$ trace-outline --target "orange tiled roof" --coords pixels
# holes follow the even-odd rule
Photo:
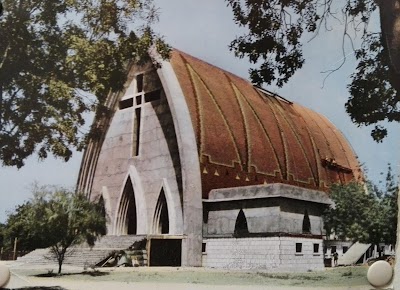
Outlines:
[[[331,183],[346,182],[360,177],[359,164],[352,149],[340,131],[322,115],[299,105],[286,101],[254,88],[250,82],[182,52],[176,50],[172,53],[171,62],[186,99],[194,127],[199,153],[202,176],[203,198],[207,198],[208,194],[211,189],[279,182],[298,186],[326,191]]]

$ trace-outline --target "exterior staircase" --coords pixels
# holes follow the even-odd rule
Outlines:
[[[68,250],[63,264],[76,266],[89,267],[102,266],[112,254],[121,250],[126,250],[131,247],[130,253],[133,261],[136,261],[135,266],[143,266],[147,265],[147,254],[145,249],[146,241],[145,236],[131,236],[133,235],[117,236],[108,235],[100,238],[91,249],[86,243],[72,247]],[[51,257],[50,249],[37,249],[24,256],[18,258],[16,262],[20,264],[43,265],[57,265],[57,261]]]
[[[361,259],[371,246],[371,244],[365,244],[357,242],[352,245],[344,255],[338,258],[338,265],[351,265],[355,264]],[[365,261],[360,261],[363,262]]]

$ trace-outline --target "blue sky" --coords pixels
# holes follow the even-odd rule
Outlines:
[[[360,162],[365,164],[368,169],[368,176],[377,183],[382,177],[380,172],[386,172],[387,163],[391,163],[393,168],[398,170],[400,162],[400,155],[398,151],[400,143],[400,124],[389,124],[389,137],[382,143],[375,143],[370,136],[370,128],[359,128],[352,123],[344,108],[344,104],[349,96],[346,87],[349,81],[349,77],[356,64],[353,56],[349,55],[345,64],[342,68],[327,79],[322,89],[323,81],[325,76],[320,72],[333,68],[338,65],[343,56],[341,49],[342,27],[335,24],[332,31],[326,33],[322,33],[312,41],[304,44],[306,62],[303,68],[297,72],[288,84],[280,89],[269,86],[264,87],[292,101],[302,104],[323,114],[331,120],[344,134],[351,144],[359,158]],[[242,33],[232,20],[232,13],[223,0],[204,0],[200,1],[190,0],[181,1],[175,0],[156,0],[155,4],[159,7],[160,17],[160,22],[155,28],[159,33],[164,35],[167,42],[174,47],[247,79],[249,66],[247,59],[238,59],[229,51],[228,46],[231,40]],[[42,184],[52,184],[61,185],[73,188],[76,182],[82,153],[75,153],[74,157],[67,163],[50,157],[45,162],[38,162],[36,155],[28,159],[26,166],[19,170],[12,168],[0,168],[0,182],[1,186],[0,203],[0,222],[4,222],[6,218],[6,212],[11,211],[19,204],[31,196],[30,185],[36,181]],[[352,52],[347,44],[347,53]]]

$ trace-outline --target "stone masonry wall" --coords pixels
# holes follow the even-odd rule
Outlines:
[[[290,237],[255,237],[253,238],[219,238],[205,240],[206,246],[206,250],[203,256],[203,266],[213,268],[238,269],[262,269],[270,271],[297,272],[304,272],[310,270],[324,270],[322,247],[322,239],[313,239]],[[296,243],[302,243],[302,251],[296,254]],[[318,252],[314,253],[314,244],[318,244]]]

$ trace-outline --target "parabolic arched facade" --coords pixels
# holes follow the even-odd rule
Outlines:
[[[266,248],[277,250],[284,244],[293,246],[294,254],[310,246],[310,253],[320,253],[323,233],[321,215],[323,208],[330,203],[326,192],[330,184],[338,182],[344,183],[360,178],[359,164],[352,149],[340,131],[322,115],[251,85],[248,81],[179,51],[173,50],[170,61],[161,61],[161,67],[157,69],[150,65],[131,68],[124,91],[109,96],[107,105],[115,112],[112,117],[94,121],[103,133],[102,138],[89,144],[82,162],[78,187],[94,200],[102,197],[109,217],[108,233],[115,235],[143,235],[150,241],[148,248],[155,260],[149,259],[149,264],[159,264],[163,258],[156,247],[167,248],[178,255],[178,261],[170,262],[175,265],[245,268],[282,268],[287,265],[284,259],[264,253],[264,259],[259,260],[260,253],[238,260],[238,253],[247,247],[249,241],[260,241],[260,247],[252,250],[264,252]],[[322,264],[315,258],[310,268],[319,268]],[[298,260],[307,267],[307,257],[303,255]],[[222,249],[222,245],[230,245]]]

